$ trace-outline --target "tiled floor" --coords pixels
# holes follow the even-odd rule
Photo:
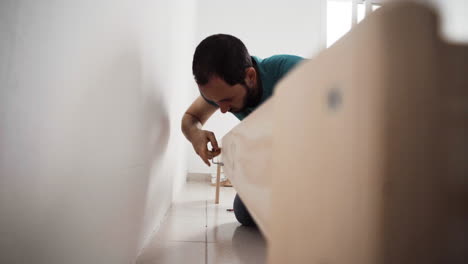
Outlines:
[[[258,229],[241,226],[236,220],[233,212],[227,212],[226,209],[231,208],[235,193],[235,189],[228,187],[221,188],[219,205],[214,205],[214,198],[215,188],[209,185],[209,182],[193,181],[187,183],[180,195],[173,204],[160,228],[153,239],[138,259],[137,264],[167,264],[190,263],[213,264],[224,263],[228,264],[249,263],[261,264],[265,262],[266,246],[265,241]]]

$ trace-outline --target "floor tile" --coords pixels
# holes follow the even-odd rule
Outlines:
[[[171,207],[168,213],[168,215],[173,216],[192,217],[196,217],[201,218],[206,217],[207,210],[206,205],[207,207],[207,201],[205,200],[197,200],[193,201],[184,201],[174,202]]]
[[[230,264],[238,263],[247,264],[259,264],[266,263],[266,243],[262,235],[257,229],[249,227],[239,226],[235,228],[231,240],[222,240],[215,243],[208,243],[208,263],[211,264],[223,263]]]
[[[266,243],[260,231],[256,228],[241,226],[237,221],[233,212],[226,209],[233,209],[233,201],[237,191],[231,187],[222,187],[220,191],[220,204],[214,204],[215,192],[215,187],[206,182],[188,182],[174,201],[164,221],[147,248],[143,252],[138,259],[137,264],[156,263],[160,264],[187,263],[211,263],[215,264],[222,263],[253,263],[260,264],[265,263]]]
[[[231,218],[208,218],[207,227],[207,242],[219,242],[232,241],[233,236],[236,230],[241,224],[233,217]]]
[[[220,190],[220,204],[226,205],[230,205],[232,206],[234,198],[236,194],[235,188],[231,187],[221,187]],[[216,191],[216,187],[211,185],[209,191],[210,195],[208,197],[208,202],[214,203]]]
[[[202,242],[206,241],[206,217],[189,217],[173,216],[169,215],[162,224],[160,228],[156,234],[154,239],[161,241],[181,241]]]
[[[189,201],[205,200],[210,199],[214,197],[211,192],[212,192],[209,184],[202,182],[190,182],[185,185],[177,196],[174,200],[174,202],[184,202]]]
[[[227,211],[233,209],[233,205],[231,204],[227,205],[219,204],[218,205],[213,203],[208,202],[207,205],[207,209],[206,211],[208,218],[214,219],[212,218],[235,218],[234,212],[232,211]]]
[[[194,264],[205,264],[205,258],[206,244],[203,242],[183,242],[165,241],[163,242],[155,241],[148,246],[143,253],[137,260],[137,264],[185,264],[189,263]]]

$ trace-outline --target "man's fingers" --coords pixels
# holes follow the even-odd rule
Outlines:
[[[201,154],[200,157],[206,165],[211,166],[210,162],[208,161],[209,157],[205,154],[207,153],[203,154]]]
[[[202,131],[201,137],[196,138],[192,143],[196,152],[201,158],[208,166],[211,166],[209,159],[213,159],[215,156],[219,155],[221,151],[218,145],[218,143],[215,136],[213,132],[209,131]],[[210,142],[212,147],[213,147],[212,151],[209,150],[207,145],[209,141]]]
[[[208,159],[204,157],[201,156],[202,160],[204,161],[206,165],[210,166],[211,165]]]
[[[219,149],[217,141],[215,136],[214,133],[210,132],[206,134],[208,135],[207,136],[213,147],[213,151],[214,149],[215,151]]]
[[[221,149],[218,148],[217,150],[209,151],[207,149],[206,153],[206,157],[209,159],[212,159],[217,156],[221,153]]]
[[[221,153],[221,149],[219,148],[216,150],[214,150],[210,152],[212,158],[216,157],[217,156]]]
[[[209,161],[211,159],[212,159],[220,154],[221,150],[219,149],[215,151],[211,151],[205,150],[200,156],[207,165],[209,166],[211,165]]]

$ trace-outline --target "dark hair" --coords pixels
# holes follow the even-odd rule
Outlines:
[[[253,66],[252,61],[247,49],[240,39],[230,35],[222,34],[217,34],[205,38],[196,48],[193,59],[192,69],[195,80],[199,85],[203,85],[207,83],[211,77],[216,76],[220,77],[230,85],[234,85],[239,83],[243,84],[245,76],[245,69]]]

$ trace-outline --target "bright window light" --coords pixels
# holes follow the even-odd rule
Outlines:
[[[357,19],[358,23],[362,21],[364,19],[365,15],[365,5],[363,4],[358,4],[357,7]]]
[[[352,15],[352,6],[351,1],[338,1],[329,0],[327,3],[327,47],[331,46],[335,42],[349,31],[351,27]]]
[[[353,1],[351,0],[327,0],[327,47],[329,47],[344,35],[351,29]],[[373,4],[380,1],[372,0],[361,0],[361,1],[354,2],[357,3],[356,7],[357,23],[361,22],[365,18],[366,8],[365,1],[370,1],[373,12],[382,6],[379,4]]]

